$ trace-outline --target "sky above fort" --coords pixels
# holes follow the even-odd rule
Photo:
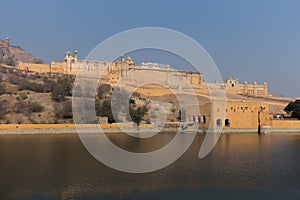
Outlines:
[[[230,77],[236,77],[241,82],[247,81],[251,83],[255,81],[259,83],[268,82],[270,92],[277,95],[300,97],[300,91],[299,83],[300,67],[300,1],[296,0],[292,1],[288,0],[276,1],[278,0],[254,1],[238,0],[218,1],[214,0],[200,1],[162,1],[158,0],[144,1],[139,0],[125,1],[63,1],[53,0],[49,1],[27,0],[25,1],[1,1],[1,13],[0,39],[10,37],[12,45],[18,45],[35,56],[42,59],[46,62],[62,60],[66,51],[79,50],[79,56],[82,60],[97,44],[114,34],[133,28],[150,26],[167,28],[179,31],[191,37],[201,44],[209,53],[219,68],[224,80]],[[175,66],[184,65],[184,62],[165,53],[160,56],[158,52],[145,51],[128,54],[138,63],[142,61],[149,61],[158,62]]]

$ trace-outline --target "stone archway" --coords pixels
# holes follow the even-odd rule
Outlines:
[[[230,119],[225,119],[225,127],[230,127]]]
[[[222,120],[221,119],[217,119],[216,122],[217,127],[221,127],[222,125]]]

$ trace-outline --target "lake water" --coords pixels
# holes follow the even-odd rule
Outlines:
[[[84,147],[77,134],[64,134],[60,135],[0,135],[0,199],[221,199],[300,199],[300,135],[292,134],[257,135],[253,134],[223,134],[211,153],[203,159],[197,158],[204,135],[197,135],[192,145],[182,157],[171,165],[158,171],[144,174],[131,174],[117,171],[105,166],[93,158]],[[166,144],[174,137],[174,133],[163,133],[147,139],[132,138],[120,133],[110,133],[109,138],[116,144],[125,149],[137,152],[145,152],[160,148]]]

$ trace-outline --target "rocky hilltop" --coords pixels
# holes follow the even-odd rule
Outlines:
[[[15,66],[19,61],[23,62],[38,63],[42,63],[44,62],[40,59],[36,58],[24,50],[19,46],[15,46],[10,44],[10,40],[11,39],[7,38],[3,40],[0,39],[0,63],[3,63],[11,66]]]

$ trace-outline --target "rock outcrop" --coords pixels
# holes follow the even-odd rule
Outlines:
[[[33,56],[27,52],[23,50],[20,46],[15,46],[10,44],[10,40],[11,39],[7,38],[3,40],[0,40],[0,63],[4,63],[8,65],[14,66],[15,65],[20,61],[23,62],[38,63],[42,63],[44,62],[40,59],[38,59]]]

